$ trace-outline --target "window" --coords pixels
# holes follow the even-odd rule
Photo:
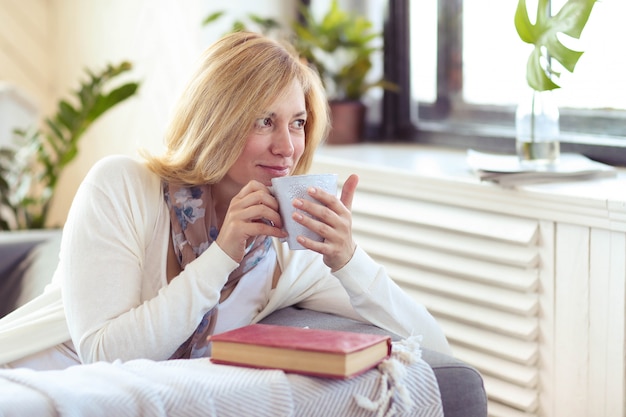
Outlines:
[[[406,138],[421,142],[514,153],[514,113],[517,104],[527,89],[525,75],[526,61],[533,47],[519,40],[513,21],[518,0],[390,0],[389,20],[386,26],[386,46],[392,42],[400,47],[386,48],[386,71],[396,81],[405,87],[398,97],[387,99],[385,105],[398,108],[408,103],[411,110],[404,119],[387,116],[387,128]],[[594,8],[580,40],[562,39],[567,45],[584,52],[573,74],[564,74],[561,81],[562,88],[554,91],[561,113],[561,149],[565,152],[580,152],[592,158],[617,165],[626,165],[626,54],[622,44],[626,28],[621,20],[626,14],[626,3],[622,0],[598,0]],[[566,0],[552,0],[552,9],[555,14]],[[409,69],[405,74],[402,65]]]

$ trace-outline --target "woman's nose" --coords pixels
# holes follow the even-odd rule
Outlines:
[[[274,137],[272,141],[272,152],[284,156],[292,156],[294,149],[292,140],[291,133],[288,127],[284,127],[277,130]]]

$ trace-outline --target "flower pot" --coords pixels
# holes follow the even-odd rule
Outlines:
[[[516,151],[520,161],[524,165],[537,168],[557,163],[560,155],[559,137],[560,133],[559,122],[559,109],[555,102],[551,91],[533,91],[529,96],[523,99],[517,107],[516,116]]]
[[[327,138],[326,143],[331,144],[348,144],[360,142],[362,140],[365,120],[365,112],[366,108],[364,104],[359,101],[329,101],[330,110],[331,124],[332,127]]]

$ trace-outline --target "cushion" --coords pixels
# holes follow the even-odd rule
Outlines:
[[[0,318],[39,295],[51,280],[58,262],[58,256],[60,245],[61,233],[46,233],[46,239],[27,240],[11,243],[10,250],[8,246],[2,248],[3,259],[12,258],[12,264],[6,266],[0,277]]]

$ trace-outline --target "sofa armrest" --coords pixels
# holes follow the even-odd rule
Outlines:
[[[0,232],[0,318],[41,293],[44,287],[49,283],[55,268],[58,257],[58,250],[60,243],[61,231],[57,229],[48,229],[44,230]]]
[[[487,417],[487,398],[481,375],[475,368],[453,357],[434,351],[422,348],[422,359],[432,367],[438,383],[445,417]],[[288,307],[277,311],[262,320],[261,323],[303,327],[320,328],[332,330],[348,331],[390,335],[393,340],[400,340],[399,336],[372,325],[333,315],[294,307]]]
[[[482,377],[475,368],[453,357],[438,352],[422,348],[422,359],[433,368],[439,387],[445,417],[486,417],[488,413],[488,401]]]
[[[0,281],[4,279],[9,272],[13,270],[18,263],[37,245],[47,240],[58,231],[52,230],[29,230],[23,231],[0,232]]]

